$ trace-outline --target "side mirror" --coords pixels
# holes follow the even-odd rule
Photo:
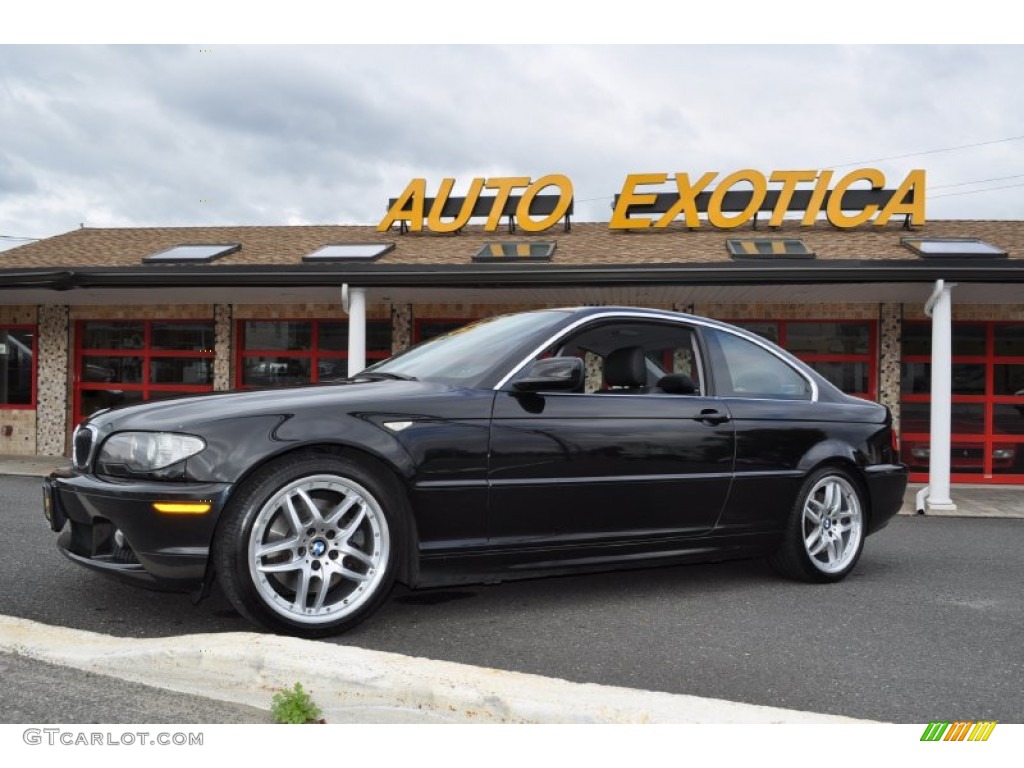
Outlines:
[[[570,391],[581,389],[584,381],[584,368],[582,359],[574,357],[560,357],[537,360],[526,370],[525,376],[513,383],[514,389],[521,392],[558,391]]]

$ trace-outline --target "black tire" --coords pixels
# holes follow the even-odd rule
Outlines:
[[[798,580],[817,583],[838,582],[847,576],[855,567],[863,550],[867,527],[867,513],[862,485],[847,470],[833,466],[825,466],[811,473],[802,485],[788,520],[782,545],[769,558],[769,563],[782,575]]]
[[[242,615],[271,631],[309,638],[338,634],[352,628],[372,614],[386,600],[394,584],[398,562],[405,545],[404,529],[406,510],[405,497],[376,472],[351,459],[323,453],[301,452],[270,463],[244,482],[226,506],[212,552],[218,580],[231,603]]]

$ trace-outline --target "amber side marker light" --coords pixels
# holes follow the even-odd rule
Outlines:
[[[153,502],[152,506],[155,511],[166,514],[204,514],[210,511],[213,505],[209,502]]]

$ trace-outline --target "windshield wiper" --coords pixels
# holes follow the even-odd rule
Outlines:
[[[416,381],[416,377],[403,374],[379,371],[370,371],[368,372],[361,372],[351,377],[349,381],[364,380],[372,381],[377,380],[387,380]]]

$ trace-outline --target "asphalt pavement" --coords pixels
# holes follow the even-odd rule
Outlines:
[[[187,694],[61,665],[49,664],[21,655],[0,652],[0,677],[4,682],[4,694],[0,710],[0,723],[56,724],[117,723],[126,724],[146,723],[189,724],[264,724],[272,722],[269,710]]]
[[[682,567],[420,592],[399,589],[378,614],[352,632],[324,643],[255,634],[218,593],[196,607],[183,595],[154,594],[122,585],[76,567],[59,556],[41,518],[37,477],[0,477],[0,497],[8,526],[0,554],[11,590],[3,599],[2,613],[32,622],[28,637],[48,637],[48,626],[87,630],[86,639],[39,641],[50,661],[109,672],[111,658],[140,658],[143,671],[136,680],[261,709],[269,706],[268,672],[287,654],[286,677],[351,687],[326,675],[327,659],[333,653],[370,653],[354,666],[375,671],[374,696],[391,687],[421,690],[414,706],[402,705],[399,722],[435,722],[437,701],[498,720],[600,719],[581,701],[617,701],[616,721],[655,716],[687,722],[770,719],[795,722],[811,713],[892,722],[925,722],[939,717],[1024,722],[1022,608],[1024,521],[967,514],[949,520],[907,513],[870,540],[855,574],[839,585],[816,587],[780,580],[761,562]],[[152,659],[187,658],[182,636],[194,646],[218,642],[225,649],[288,640],[287,652],[270,646],[241,665],[236,657],[222,670],[200,676],[192,689],[175,684],[181,663],[158,675]],[[1021,490],[1003,488],[976,493],[1003,516],[1020,511]],[[203,688],[207,680],[242,669],[261,670],[255,679],[239,675],[234,687],[257,689],[258,696],[249,699],[228,688]],[[134,639],[179,644],[139,656]],[[109,644],[90,661],[73,651],[99,641]],[[362,721],[392,722],[378,700]],[[355,712],[350,701],[339,701],[334,716]],[[721,701],[739,702],[739,709],[714,710]],[[541,704],[528,702],[531,692],[546,691]],[[234,722],[229,709],[214,722]],[[23,657],[33,649],[14,643]]]

